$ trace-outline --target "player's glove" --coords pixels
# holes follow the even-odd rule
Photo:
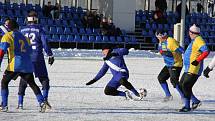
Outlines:
[[[110,53],[105,57],[103,58],[104,62],[105,60],[109,60],[111,57],[115,56],[119,56],[119,54],[117,53]]]
[[[191,63],[192,65],[196,66],[200,63],[196,60]]]
[[[55,59],[54,58],[53,56],[49,56],[48,60],[48,64],[52,65],[53,64]]]
[[[90,85],[96,82],[96,80],[92,79],[94,80],[90,80],[90,81],[86,83],[86,85]]]
[[[209,78],[209,72],[213,70],[211,69],[207,66],[208,67],[204,70],[203,75],[207,78]]]

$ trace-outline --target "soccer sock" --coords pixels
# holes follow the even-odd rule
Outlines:
[[[130,90],[138,97],[140,97],[140,96],[136,89],[134,88]]]
[[[166,96],[171,96],[167,83],[161,83],[161,87],[162,87],[164,91]]]
[[[23,100],[24,96],[22,95],[18,95],[18,105],[23,105]]]
[[[186,98],[184,99],[185,101],[185,106],[186,108],[190,108],[190,100]]]
[[[191,98],[192,102],[196,103],[200,102],[193,94],[192,92]]]
[[[8,97],[9,91],[5,89],[1,90],[2,101],[2,105],[3,107],[7,106],[8,102]]]
[[[40,105],[41,105],[41,104],[44,100],[43,96],[41,95],[43,94],[40,94],[36,95],[36,97]]]
[[[125,97],[126,96],[125,92],[119,91],[118,92],[117,96],[124,96]]]
[[[184,99],[184,95],[179,86],[180,85],[176,85],[176,89],[179,93],[182,99],[183,97]]]
[[[43,90],[43,95],[45,101],[46,99],[47,101],[48,97],[49,90]]]

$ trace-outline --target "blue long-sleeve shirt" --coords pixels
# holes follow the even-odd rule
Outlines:
[[[23,34],[31,40],[32,49],[33,49],[32,57],[32,61],[34,62],[44,60],[44,59],[43,48],[44,50],[48,56],[52,56],[53,54],[51,50],[50,46],[49,46],[45,36],[45,32],[42,27],[36,24],[32,24],[34,25],[28,25],[22,28],[21,31]]]
[[[106,63],[108,62],[106,61],[105,61],[102,67],[98,73],[94,78],[94,80],[98,80],[104,76],[110,67],[110,70],[113,76],[117,76],[121,75],[118,73],[123,73],[127,75],[128,76],[129,76],[129,72],[126,65],[123,57],[124,55],[128,55],[129,52],[128,49],[123,48],[119,48],[117,49],[113,49],[112,53],[118,53],[119,55],[120,56],[115,56],[110,58],[109,61],[116,66],[119,67],[118,70],[113,67],[112,67]],[[124,71],[121,71],[122,70]]]

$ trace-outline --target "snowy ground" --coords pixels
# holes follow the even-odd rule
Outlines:
[[[25,99],[24,106],[25,110],[19,112],[16,108],[17,104],[17,93],[19,81],[11,81],[9,89],[10,89],[9,102],[9,112],[7,113],[0,112],[0,121],[54,121],[215,121],[215,89],[214,87],[215,83],[214,79],[215,77],[214,72],[211,72],[209,80],[201,76],[194,87],[194,92],[196,95],[203,103],[201,107],[194,111],[189,113],[180,113],[176,110],[182,107],[182,103],[178,94],[170,85],[170,87],[174,100],[167,103],[161,102],[164,95],[157,80],[157,75],[163,66],[163,60],[158,56],[154,56],[148,57],[147,53],[147,58],[144,56],[126,56],[126,62],[130,72],[130,81],[135,87],[139,88],[143,87],[148,90],[148,94],[144,101],[128,101],[121,97],[113,97],[104,95],[103,90],[108,81],[112,75],[108,72],[106,76],[91,86],[85,86],[86,82],[93,78],[103,63],[100,55],[93,57],[89,57],[69,56],[65,58],[58,56],[53,66],[48,66],[49,74],[51,82],[51,87],[49,101],[54,108],[42,114],[38,112],[39,108],[34,95],[30,88],[27,89]],[[130,54],[138,55],[143,51],[133,52]],[[205,61],[207,63],[212,59],[210,58]],[[3,67],[3,71],[6,60],[4,60]],[[125,90],[122,86],[121,90]],[[59,53],[56,50],[55,53]],[[37,83],[39,84],[37,79]]]

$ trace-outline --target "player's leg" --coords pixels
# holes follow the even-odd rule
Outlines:
[[[20,76],[25,80],[26,80],[29,85],[33,91],[36,96],[38,102],[41,107],[40,113],[41,112],[45,112],[46,108],[46,102],[45,104],[44,99],[40,90],[36,83],[35,84],[33,73],[21,73]]]
[[[9,71],[5,71],[3,77],[1,81],[1,90],[2,102],[1,109],[0,110],[3,111],[7,111],[8,110],[7,105],[8,107],[8,98],[9,92],[8,85],[12,78],[14,78],[18,73],[13,72]]]
[[[180,81],[180,83],[182,90],[184,94],[184,96],[185,106],[179,111],[182,112],[186,112],[191,110],[190,105],[190,101],[192,93],[192,88],[195,83],[197,80],[199,76],[197,75],[186,73],[184,73]]]
[[[26,87],[27,89],[27,81],[26,81],[22,78],[21,77],[19,85],[18,98],[18,105],[17,109],[23,109],[23,103]]]
[[[104,92],[106,95],[117,96],[122,96],[126,97],[126,96],[125,92],[119,91],[117,89],[120,85],[121,84],[117,81],[116,80],[115,76],[114,78],[113,76],[111,80],[110,80],[105,88]]]
[[[45,100],[48,100],[48,96],[50,85],[49,86],[49,81],[47,69],[45,63],[44,59],[43,61],[35,62],[33,62],[34,67],[34,71],[35,77],[38,77],[40,82],[42,86],[43,96]]]
[[[168,101],[166,100],[172,98],[172,96],[169,90],[169,89],[168,85],[166,81],[170,76],[168,68],[167,68],[165,65],[159,74],[158,77],[157,77],[160,84],[166,96],[164,99],[164,101]]]
[[[184,95],[181,88],[179,84],[179,79],[182,68],[180,67],[171,67],[173,68],[169,68],[170,80],[174,88],[176,88],[176,89],[179,93],[182,99],[184,98]]]
[[[140,95],[130,82],[128,82],[127,78],[123,77],[119,80],[119,81],[121,85],[122,85],[127,88],[127,89],[131,91],[138,97],[140,97]]]

